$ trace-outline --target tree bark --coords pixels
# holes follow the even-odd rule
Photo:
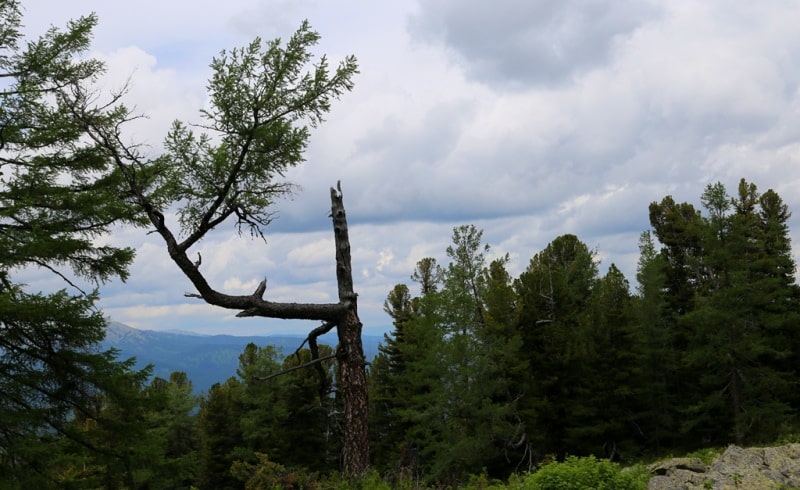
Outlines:
[[[339,343],[337,354],[339,369],[339,386],[342,396],[344,408],[344,425],[342,463],[344,472],[351,476],[361,476],[367,469],[369,464],[368,409],[366,366],[361,336],[362,326],[357,313],[357,296],[353,289],[352,270],[349,237],[345,211],[342,200],[341,188],[337,183],[337,189],[331,188],[331,201],[336,253],[336,269],[339,299],[340,303],[348,306],[346,313],[338,320],[337,329]]]

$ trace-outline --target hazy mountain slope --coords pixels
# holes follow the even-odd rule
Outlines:
[[[185,371],[192,382],[196,392],[205,392],[215,382],[224,382],[228,377],[235,376],[238,363],[238,358],[248,343],[252,342],[260,346],[272,345],[280,349],[285,354],[290,354],[298,348],[305,337],[300,335],[260,336],[204,335],[181,332],[164,332],[135,329],[118,322],[111,322],[107,330],[106,338],[102,344],[104,348],[114,347],[119,350],[121,359],[136,357],[137,367],[143,367],[149,364],[153,365],[153,375],[166,378],[174,371]],[[377,347],[382,338],[377,336],[364,336],[363,341],[366,358],[371,361],[377,353]],[[337,337],[332,333],[320,338],[320,343],[335,346]]]

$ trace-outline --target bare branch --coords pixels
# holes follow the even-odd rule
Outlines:
[[[259,284],[253,294],[254,298],[262,299],[266,289],[267,284],[267,280],[265,277]]]
[[[78,291],[84,296],[89,296],[86,292],[67,277],[62,273],[53,267],[43,261],[34,258],[29,260],[33,263],[52,272],[58,276],[63,280],[69,285]]]
[[[322,362],[332,359],[336,357],[336,353],[320,358],[315,359],[306,363],[296,366],[287,369],[267,376],[261,377],[255,377],[252,379],[263,381],[271,379],[301,369],[314,365],[318,365]]]

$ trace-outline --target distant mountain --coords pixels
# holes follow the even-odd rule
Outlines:
[[[305,336],[299,335],[242,336],[224,335],[205,335],[187,332],[139,330],[117,322],[111,322],[102,345],[104,349],[115,348],[120,351],[120,360],[135,357],[137,369],[153,364],[153,375],[167,379],[173,371],[185,371],[192,382],[197,393],[206,392],[214,383],[222,382],[235,375],[238,364],[238,358],[248,343],[252,342],[259,346],[273,345],[285,355],[291,354],[299,347]],[[362,339],[366,358],[371,361],[378,353],[378,345],[384,339],[379,336],[364,336]],[[334,347],[338,341],[334,332],[319,338],[319,343]]]

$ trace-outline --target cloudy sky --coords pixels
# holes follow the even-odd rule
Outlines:
[[[603,273],[614,262],[634,284],[638,234],[648,229],[647,204],[668,195],[696,204],[705,184],[721,181],[733,192],[740,177],[778,192],[797,216],[790,223],[795,244],[800,238],[800,1],[493,0],[356,1],[348,0],[140,0],[135,2],[24,0],[26,30],[32,34],[94,10],[100,16],[92,54],[109,64],[105,87],[113,90],[129,78],[133,85],[126,103],[150,118],[129,128],[130,140],[148,144],[156,153],[171,120],[198,121],[198,109],[204,105],[209,62],[219,51],[244,45],[254,38],[288,37],[305,18],[322,36],[318,51],[335,61],[353,53],[361,64],[354,91],[335,104],[327,122],[314,131],[306,162],[288,175],[303,190],[276,208],[280,216],[268,232],[268,243],[237,237],[232,227],[224,227],[200,244],[206,274],[216,288],[235,294],[250,293],[264,276],[268,278],[267,298],[277,301],[334,302],[336,295],[333,240],[329,218],[329,187],[341,179],[349,221],[359,310],[367,334],[380,334],[391,326],[381,304],[395,283],[408,281],[417,260],[431,255],[443,263],[453,227],[464,223],[479,226],[496,255],[510,254],[513,275],[523,271],[531,257],[559,235],[572,232],[597,252]],[[217,309],[182,295],[191,288],[155,237],[142,230],[120,230],[110,240],[139,249],[129,282],[104,285],[101,306],[110,318],[138,328],[236,334],[305,333],[315,323],[234,318],[235,312]]]

